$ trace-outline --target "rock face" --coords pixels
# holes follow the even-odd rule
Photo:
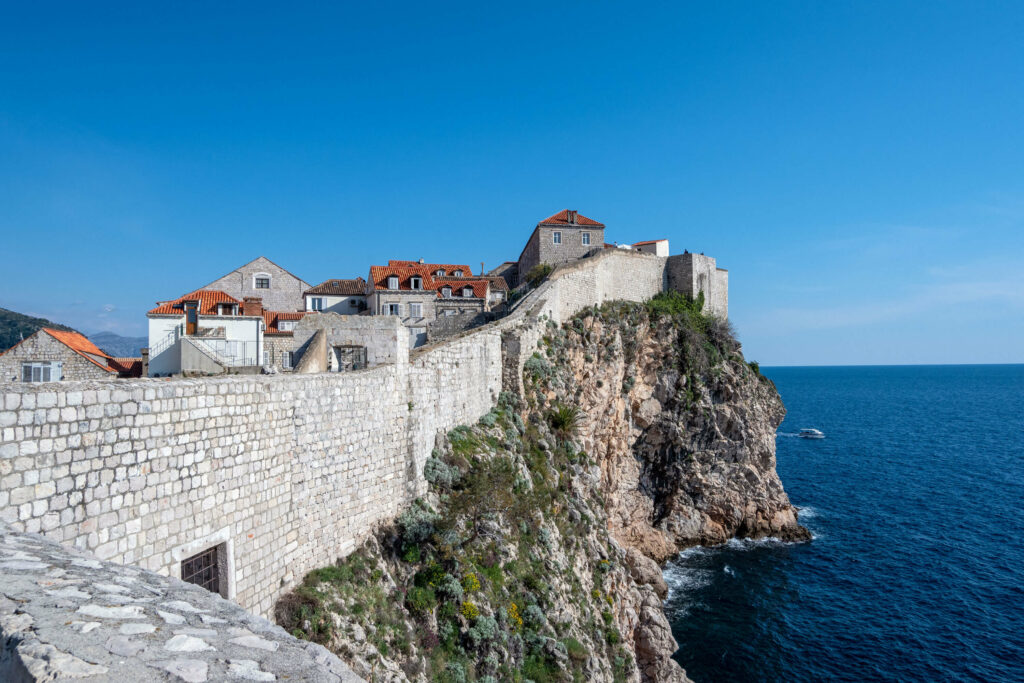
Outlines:
[[[583,317],[563,348],[566,388],[585,409],[580,431],[584,447],[598,462],[607,499],[610,529],[616,541],[661,563],[688,546],[720,544],[733,537],[775,536],[787,540],[807,540],[810,534],[801,526],[776,472],[775,431],[786,412],[772,383],[751,369],[737,353],[713,353],[713,358],[683,358],[687,333],[667,323],[652,328],[649,318],[639,316],[625,325],[608,324],[607,319],[593,315]],[[718,357],[714,367],[700,368]]]
[[[507,680],[519,675],[530,680],[688,681],[684,671],[671,657],[677,646],[661,606],[668,590],[658,565],[688,545],[723,543],[731,537],[777,536],[791,541],[808,538],[775,473],[774,433],[785,412],[773,385],[745,362],[726,325],[702,315],[700,306],[677,295],[654,305],[615,303],[588,310],[561,327],[549,322],[536,352],[523,368],[522,395],[503,394],[495,409],[475,426],[459,427],[440,439],[424,470],[431,493],[344,562],[309,574],[301,587],[278,604],[277,619],[287,629],[326,644],[361,675],[379,680]]]

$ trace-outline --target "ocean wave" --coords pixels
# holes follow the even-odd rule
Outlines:
[[[814,518],[818,516],[818,512],[815,508],[808,506],[794,506],[796,509],[800,518],[805,519],[810,519]]]

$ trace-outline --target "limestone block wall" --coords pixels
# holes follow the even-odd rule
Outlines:
[[[584,307],[613,299],[644,300],[661,291],[667,278],[665,258],[618,250],[560,267],[505,318],[449,340],[407,352],[391,330],[388,339],[395,351],[395,361],[356,372],[183,379],[100,380],[36,385],[0,385],[0,518],[19,531],[35,532],[117,563],[132,564],[177,578],[182,558],[214,545],[225,550],[232,568],[227,596],[260,615],[270,615],[275,600],[311,570],[345,555],[379,523],[392,519],[425,487],[422,468],[440,433],[477,420],[491,409],[501,389],[518,389],[524,361],[531,356],[549,318],[561,322]],[[313,343],[326,343],[326,328],[313,335]]]

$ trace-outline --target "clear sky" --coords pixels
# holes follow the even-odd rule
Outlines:
[[[606,223],[609,242],[669,237],[673,251],[704,251],[730,271],[730,312],[749,358],[768,364],[1024,362],[1024,2],[451,3],[57,3],[4,1],[0,26],[0,306],[65,322],[82,330],[145,334],[145,312],[157,300],[179,296],[262,254],[314,284],[329,277],[366,276],[369,265],[397,257],[493,265],[517,257],[534,223],[566,207]]]

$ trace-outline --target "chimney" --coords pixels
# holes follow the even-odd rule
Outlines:
[[[242,316],[262,316],[263,310],[262,299],[259,297],[245,297],[242,306]]]
[[[145,348],[142,348],[140,352],[141,356],[141,377],[149,377],[149,347]]]
[[[485,275],[485,266],[484,262],[481,262],[481,266],[480,273],[481,276]]]
[[[577,210],[567,210],[567,217],[568,223],[575,225],[577,222]]]
[[[419,264],[424,264],[424,260],[423,258],[419,258],[418,261]]]

